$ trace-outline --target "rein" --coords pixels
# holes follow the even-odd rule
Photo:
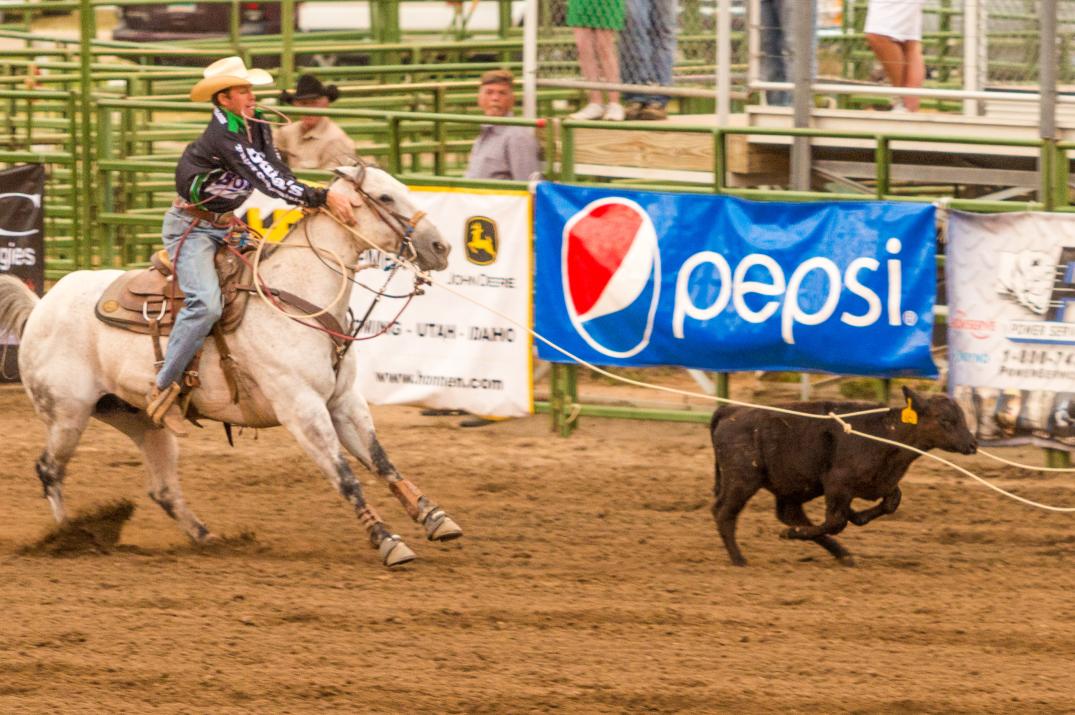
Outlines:
[[[306,245],[324,266],[341,277],[340,290],[328,306],[311,313],[295,314],[285,309],[277,293],[260,278],[260,264],[267,241],[258,231],[236,218],[235,224],[257,238],[258,245],[253,262],[230,244],[229,249],[253,271],[253,288],[260,298],[275,311],[300,324],[328,334],[337,345],[336,354],[338,366],[354,342],[369,340],[385,334],[399,319],[415,296],[423,293],[422,285],[429,282],[420,272],[416,273],[413,290],[408,294],[389,294],[384,290],[401,265],[408,265],[418,257],[412,238],[418,223],[426,216],[425,212],[419,211],[409,218],[386,206],[362,188],[362,182],[365,177],[365,165],[360,165],[360,174],[354,178],[338,172],[336,176],[350,182],[372,211],[400,240],[400,247],[395,253],[396,262],[385,281],[385,287],[376,290],[356,280],[354,275],[361,266],[347,266],[336,253],[314,246],[310,237],[307,221],[309,214],[301,221]],[[328,313],[343,298],[347,283],[356,285],[374,294],[375,298],[360,320],[351,320],[351,329],[345,333],[321,325],[305,322]],[[397,314],[373,335],[358,337],[381,298],[406,299]],[[319,209],[366,246],[391,255],[357,230],[345,224],[326,210]],[[321,254],[327,252],[334,258],[338,268],[329,264]],[[302,247],[294,244],[278,243],[273,248]]]
[[[308,246],[314,253],[325,267],[341,276],[345,280],[374,294],[374,299],[368,307],[361,319],[355,319],[349,307],[348,312],[352,316],[350,333],[343,348],[339,351],[339,360],[343,358],[353,342],[369,340],[383,335],[396,323],[415,296],[420,295],[424,292],[421,286],[421,279],[416,276],[413,290],[408,294],[387,294],[385,289],[398,270],[401,264],[397,262],[393,266],[391,271],[386,278],[384,286],[381,290],[375,290],[358,281],[355,276],[355,267],[347,267],[346,273],[341,273],[325,261],[321,256],[321,251],[312,244],[309,235],[308,226],[303,224],[303,232]],[[402,299],[406,301],[391,321],[386,322],[384,326],[372,336],[358,337],[381,298]]]
[[[400,246],[397,252],[397,256],[407,261],[415,261],[418,256],[412,238],[418,224],[427,214],[423,211],[416,211],[410,218],[386,206],[378,199],[369,194],[363,187],[367,166],[359,162],[358,167],[359,172],[357,177],[350,177],[337,171],[337,176],[353,184],[355,190],[382,222],[400,238]],[[372,247],[377,248],[367,239],[363,237],[364,241]],[[404,255],[405,250],[409,255]]]

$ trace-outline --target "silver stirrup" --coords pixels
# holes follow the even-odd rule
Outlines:
[[[147,309],[149,301],[143,301],[142,314],[147,323],[153,320],[160,321],[164,316],[167,311],[167,300],[162,300],[160,313],[154,318],[149,317]]]

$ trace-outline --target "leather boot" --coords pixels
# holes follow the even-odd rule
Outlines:
[[[153,423],[159,427],[164,427],[170,430],[178,436],[186,436],[187,432],[184,426],[184,419],[176,403],[181,390],[180,385],[174,382],[164,389],[158,388],[155,383],[147,395],[147,404],[146,411]]]

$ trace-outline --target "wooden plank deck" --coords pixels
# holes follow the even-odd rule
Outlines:
[[[576,169],[579,174],[623,178],[648,178],[696,183],[713,183],[713,143],[710,135],[616,130],[613,126],[608,129],[576,129],[575,144]],[[897,181],[913,181],[927,176],[930,183],[1035,187],[1039,182],[1036,171],[1037,148],[897,140],[891,144],[895,159],[891,177]],[[827,109],[814,110],[812,126],[823,130],[931,135],[953,137],[1037,140],[1039,133],[1036,103],[988,101],[983,117],[931,112],[909,113]],[[762,135],[730,136],[727,148],[728,184],[735,187],[787,183],[791,137]],[[831,138],[815,138],[812,142],[815,168],[850,179],[874,177],[874,140]],[[792,128],[792,109],[784,107],[751,106],[746,113],[731,115],[729,125],[738,127]],[[1057,115],[1060,139],[1075,140],[1075,105],[1061,104]],[[713,126],[717,121],[715,115],[679,115],[654,124]]]

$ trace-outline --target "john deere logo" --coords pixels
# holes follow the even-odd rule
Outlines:
[[[487,217],[475,216],[467,220],[465,230],[466,240],[465,247],[467,260],[478,265],[489,265],[495,262],[499,243],[496,223]]]

